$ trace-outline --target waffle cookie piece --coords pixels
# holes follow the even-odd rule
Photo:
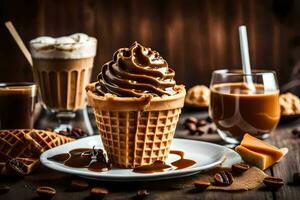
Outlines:
[[[74,141],[74,139],[64,136],[58,134],[54,132],[41,130],[30,130],[25,136],[26,140],[33,145],[38,147],[38,148],[42,149],[42,152],[55,147],[69,142]]]
[[[36,146],[32,145],[33,141],[29,139],[31,138],[25,139],[25,135],[26,135],[32,130],[28,129],[29,130],[23,129],[16,129],[14,130],[0,130],[0,154],[4,155],[9,158],[22,157],[39,157],[42,151],[42,149]]]
[[[38,158],[36,158],[17,157],[16,158],[8,160],[5,162],[0,162],[0,175],[9,175],[20,176],[27,175],[31,173],[39,167],[40,163],[40,162]],[[21,168],[21,172],[17,169],[11,166],[13,165],[18,165],[18,168]]]

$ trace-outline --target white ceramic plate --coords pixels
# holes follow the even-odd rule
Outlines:
[[[211,143],[184,139],[174,139],[171,148],[173,150],[180,150],[185,152],[185,158],[195,160],[196,164],[188,168],[178,170],[174,170],[150,174],[135,173],[130,169],[113,168],[112,170],[105,172],[93,172],[83,168],[71,168],[57,162],[46,159],[57,154],[69,152],[71,150],[77,148],[92,148],[95,144],[96,148],[103,148],[103,145],[99,136],[91,136],[56,147],[45,152],[41,155],[40,159],[43,165],[55,170],[84,177],[91,179],[114,181],[136,181],[155,180],[177,178],[195,174],[203,170],[211,168],[221,163],[224,166],[230,166],[233,164],[241,161],[240,156],[234,151],[228,148]],[[178,156],[171,154],[165,163],[170,163],[178,159]]]

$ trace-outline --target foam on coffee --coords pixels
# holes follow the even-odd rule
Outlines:
[[[94,38],[82,33],[76,33],[69,36],[66,36],[55,38],[47,36],[38,37],[30,41],[30,47],[31,53],[33,58],[46,59],[76,59],[94,57],[96,54],[97,40]]]

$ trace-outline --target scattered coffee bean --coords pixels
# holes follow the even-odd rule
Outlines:
[[[264,178],[263,183],[264,181],[264,183],[268,188],[272,190],[276,190],[283,186],[284,184],[283,179],[275,177],[272,177],[271,176]]]
[[[212,123],[213,122],[212,118],[208,116],[205,120],[209,123]]]
[[[214,175],[214,184],[218,186],[228,186],[232,184],[233,182],[233,177],[232,175],[229,171],[225,170],[224,170],[219,172]]]
[[[232,166],[232,170],[234,173],[241,174],[247,171],[250,167],[248,164],[242,163],[238,163],[233,165]]]
[[[199,127],[205,126],[207,123],[205,120],[201,119],[197,121],[196,126]]]
[[[36,191],[39,196],[39,197],[47,199],[51,199],[54,195],[55,197],[56,191],[54,188],[46,186],[41,186],[39,187],[38,187]]]
[[[11,160],[7,161],[6,165],[6,169],[7,169],[10,175],[18,177],[22,177],[28,174],[28,170],[26,165],[22,162],[16,159],[9,159]]]
[[[70,134],[70,137],[72,137],[76,139],[86,136],[87,136],[87,133],[80,128],[76,128],[72,129],[72,130]]]
[[[200,127],[197,127],[196,130],[196,134],[201,135],[202,135],[206,132]]]
[[[293,180],[294,184],[295,184],[299,185],[300,183],[300,173],[298,172],[296,173],[294,173],[293,178]]]
[[[69,136],[69,132],[66,131],[66,130],[63,130],[59,131],[59,134],[65,136]]]
[[[52,132],[54,130],[50,128],[46,128],[43,130]]]
[[[10,187],[5,185],[0,185],[0,195],[3,194],[8,193],[10,189]]]
[[[207,131],[208,134],[212,134],[215,133],[215,129],[214,129],[211,127],[209,127]]]
[[[196,126],[194,123],[188,123],[187,126],[188,131],[189,129],[190,134],[195,134],[196,132],[197,127]]]
[[[109,193],[108,189],[101,187],[95,187],[93,188],[92,188],[90,192],[91,196],[99,197],[103,197]]]
[[[292,134],[295,136],[296,136],[300,137],[300,128],[295,128],[292,130]]]
[[[86,181],[82,180],[72,180],[70,185],[72,189],[77,190],[83,190],[88,188],[89,186],[89,185]]]
[[[137,195],[136,194],[137,199],[145,199],[150,193],[148,190],[144,189],[140,190],[138,190]]]
[[[190,117],[186,119],[185,122],[186,123],[192,123],[196,124],[198,120],[196,120],[198,119],[194,117]]]
[[[194,185],[196,188],[200,190],[204,190],[211,185],[210,181],[206,180],[196,180],[194,183]]]

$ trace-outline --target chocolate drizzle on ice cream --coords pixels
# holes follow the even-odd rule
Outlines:
[[[110,61],[103,65],[100,73],[98,76],[98,83],[96,87],[96,92],[103,96],[108,93],[121,97],[140,97],[146,94],[149,94],[153,96],[162,96],[166,95],[169,96],[177,93],[175,79],[174,81],[175,72],[169,68],[168,63],[155,51],[145,47],[136,42],[129,48],[122,48],[116,51],[113,56],[113,60]]]

